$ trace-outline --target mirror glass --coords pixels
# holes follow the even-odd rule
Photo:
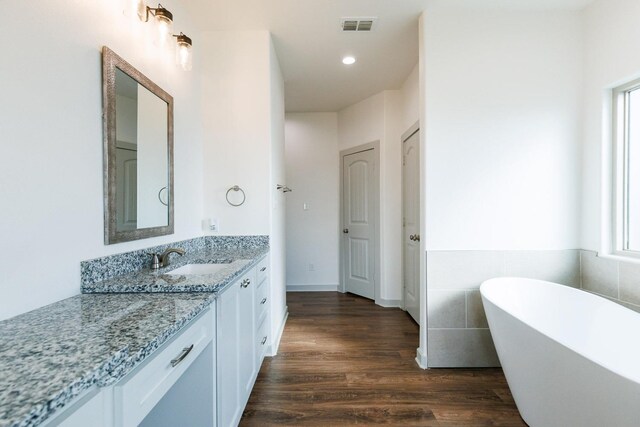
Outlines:
[[[105,218],[105,240],[107,244],[173,233],[173,203],[172,150],[173,146],[172,125],[172,98],[155,84],[105,47],[103,52],[105,83],[105,166],[106,195]]]

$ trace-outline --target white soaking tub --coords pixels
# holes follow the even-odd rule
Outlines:
[[[530,427],[605,427],[640,426],[640,314],[608,300],[580,290],[549,282],[519,278],[499,278],[486,281],[479,287],[491,332],[506,378],[522,417]]]

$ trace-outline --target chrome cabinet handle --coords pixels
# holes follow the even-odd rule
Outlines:
[[[267,299],[266,297],[264,298],[263,298],[260,304],[262,305],[266,303]]]
[[[241,283],[241,287],[246,288],[248,287],[250,283],[250,279],[244,279]]]
[[[414,241],[419,242],[420,240],[420,235],[416,234],[414,236]]]
[[[266,267],[262,267],[260,270],[260,272],[264,272],[266,269]]]
[[[349,233],[349,229],[348,228],[344,228],[343,231],[344,234],[348,234]]]
[[[194,346],[194,344],[193,344],[188,347],[185,347],[179,355],[175,358],[171,360],[171,367],[175,367],[185,359],[189,353],[193,350]]]
[[[264,345],[265,344],[267,340],[267,336],[264,336],[262,340],[261,341],[261,345]]]
[[[409,238],[411,241],[415,241],[415,234],[414,236],[413,234],[409,236]]]

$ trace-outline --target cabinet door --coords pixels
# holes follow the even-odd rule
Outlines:
[[[241,362],[240,357],[241,351],[240,344],[242,336],[239,319],[241,298],[240,291],[240,281],[237,281],[220,295],[217,300],[217,337],[216,341],[217,355],[217,412],[218,426],[225,427],[237,425],[241,417],[244,404],[242,397],[244,392],[241,388],[240,378]]]
[[[113,409],[110,405],[112,402],[108,398],[107,392],[103,389],[91,391],[81,398],[75,403],[54,418],[47,421],[43,424],[44,426],[77,427],[105,427],[110,425],[111,419],[107,414]]]
[[[255,325],[255,291],[256,287],[255,278],[255,270],[252,270],[250,274],[245,275],[241,280],[240,297],[239,327],[240,329],[240,351],[239,355],[240,365],[240,382],[242,401],[243,406],[246,404],[251,392],[257,371],[256,366],[256,347],[255,336],[256,332]]]

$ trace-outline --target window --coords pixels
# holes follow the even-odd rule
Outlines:
[[[613,233],[614,237],[614,252],[621,255],[632,256],[640,258],[640,80],[636,80],[613,90],[613,128],[615,185],[614,190],[615,205],[614,214],[615,221]]]

